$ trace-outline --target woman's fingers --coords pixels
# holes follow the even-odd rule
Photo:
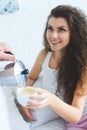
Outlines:
[[[34,109],[41,108],[47,106],[49,106],[51,102],[52,96],[52,94],[46,90],[40,89],[41,88],[37,89],[38,94],[34,96],[32,96],[30,97],[31,101],[30,99],[27,105],[27,107],[30,109]]]
[[[49,105],[48,97],[47,99],[45,95],[44,95],[40,97],[36,100],[37,101],[33,100],[29,101],[27,105],[28,108],[31,109],[35,109],[47,106]]]

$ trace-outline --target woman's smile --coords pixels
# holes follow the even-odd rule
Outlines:
[[[60,44],[61,44],[60,40],[59,42],[55,42],[49,43],[53,46],[56,47]]]

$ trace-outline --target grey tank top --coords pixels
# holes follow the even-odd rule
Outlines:
[[[50,58],[52,54],[52,52],[48,52],[48,53],[44,61],[42,68],[42,75],[38,79],[35,84],[34,87],[39,87],[40,89],[40,87],[51,92],[51,93],[55,94],[57,89],[57,84],[56,75],[58,74],[58,70],[53,69],[49,67],[49,64]],[[31,128],[33,128],[43,124],[51,120],[57,119],[59,116],[58,114],[53,111],[50,107],[44,107],[40,109],[36,109],[33,113],[32,111],[32,116],[36,117],[37,119],[38,120],[33,122],[31,121],[32,126],[31,124]],[[86,103],[84,110],[83,115],[87,113],[87,100]],[[59,98],[63,100],[63,92],[62,95],[59,95]]]
[[[40,89],[40,87],[53,93],[54,95],[56,91],[56,78],[57,70],[51,69],[49,66],[49,62],[51,54],[50,52],[49,52],[46,57],[43,64],[42,69],[42,73],[41,75],[36,82],[35,81],[34,87],[39,87]],[[56,119],[60,116],[52,110],[49,106],[46,107],[42,107],[44,108],[36,109],[33,113],[32,111],[32,116],[36,117],[37,120],[32,122],[31,120],[31,123],[32,124],[31,127],[33,128],[41,125],[48,122],[49,121]]]
[[[58,74],[58,70],[53,69],[49,67],[49,64],[50,58],[52,54],[52,52],[48,52],[48,53],[44,62],[43,65],[42,70],[43,68],[43,78],[42,87],[47,90],[53,93],[54,95],[55,93],[57,88],[57,84],[56,75]],[[83,111],[83,115],[82,115],[83,117],[86,113],[87,115],[87,99],[86,97],[85,106]],[[63,98],[63,94],[58,96],[60,97],[58,98],[62,98],[60,99],[65,100]]]
[[[43,88],[55,94],[57,87],[57,82],[56,77],[58,70],[53,69],[49,67],[49,63],[52,52],[48,52],[48,53],[42,67],[43,78],[42,85]]]

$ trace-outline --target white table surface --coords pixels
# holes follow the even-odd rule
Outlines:
[[[25,122],[18,110],[15,103],[14,102],[14,97],[13,93],[16,89],[16,87],[11,87],[3,86],[1,87],[0,85],[0,130],[29,130],[29,127],[27,122]]]

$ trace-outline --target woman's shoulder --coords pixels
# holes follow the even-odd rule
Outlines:
[[[43,56],[46,56],[49,51],[45,50],[47,49],[42,49],[39,54]]]
[[[76,91],[74,91],[80,95],[84,96],[85,94],[87,97],[87,68],[85,68],[85,70],[83,74],[82,75],[80,82],[78,82],[76,89]]]
[[[39,53],[39,55],[42,60],[43,61],[47,55],[49,51],[45,50],[47,49],[42,49]]]
[[[82,96],[87,96],[87,79],[86,82],[82,83],[78,85],[75,91],[76,94]]]
[[[45,59],[45,58],[49,51],[45,50],[47,49],[42,49],[39,53],[37,57],[35,65],[37,62],[41,67],[43,63]]]

